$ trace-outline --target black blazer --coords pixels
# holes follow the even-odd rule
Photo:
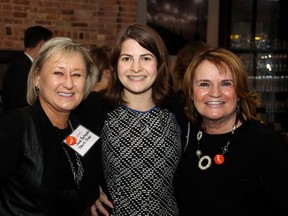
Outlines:
[[[21,53],[17,59],[9,65],[7,70],[3,79],[3,90],[2,95],[3,109],[5,110],[9,110],[22,107],[28,105],[27,100],[26,102],[27,81],[28,75],[32,64],[31,60],[24,53]]]

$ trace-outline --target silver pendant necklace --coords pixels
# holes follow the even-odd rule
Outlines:
[[[80,188],[80,183],[83,177],[84,170],[83,165],[80,158],[79,154],[76,151],[75,154],[76,162],[77,166],[77,170],[75,167],[68,152],[67,151],[65,146],[67,145],[63,144],[63,149],[67,157],[74,179],[74,180],[77,185],[78,189]],[[72,131],[74,131],[74,129],[69,119],[68,121],[69,125]]]
[[[207,155],[203,155],[202,157],[202,152],[200,149],[200,141],[203,135],[203,133],[200,129],[197,134],[197,137],[198,147],[196,151],[197,152],[195,152],[199,159],[198,163],[198,167],[202,170],[205,170],[212,166],[212,159]],[[234,135],[235,131],[237,128],[237,124],[238,120],[236,120],[236,121],[232,128],[230,135],[230,137],[227,142],[226,145],[221,148],[222,150],[222,154],[218,154],[214,156],[214,162],[219,165],[220,165],[224,163],[224,154],[228,152],[229,150],[229,146]]]

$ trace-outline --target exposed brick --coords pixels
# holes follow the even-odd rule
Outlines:
[[[120,29],[127,25],[136,22],[137,0],[68,0],[54,1],[32,0],[0,0],[0,27],[1,25],[0,33],[0,47],[1,50],[20,50],[24,48],[23,41],[23,35],[26,28],[33,25],[42,25],[52,30],[55,36],[62,36],[71,37],[74,41],[79,41],[87,46],[94,46],[99,44],[104,45],[111,45],[113,42]],[[7,29],[12,30],[7,34]]]
[[[13,15],[14,17],[19,18],[26,18],[27,17],[27,13],[25,13],[15,12]]]
[[[69,15],[73,15],[74,14],[74,10],[61,10],[61,13],[64,14]]]

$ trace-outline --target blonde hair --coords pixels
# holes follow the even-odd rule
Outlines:
[[[36,71],[41,73],[41,69],[44,63],[52,56],[59,53],[63,56],[68,56],[76,52],[81,54],[86,64],[86,77],[84,97],[83,99],[87,97],[94,85],[97,80],[98,74],[98,70],[92,58],[88,49],[66,37],[56,37],[47,41],[41,48],[38,54],[34,60],[29,73],[27,81],[27,101],[30,105],[34,103],[37,98],[37,91],[34,84]]]

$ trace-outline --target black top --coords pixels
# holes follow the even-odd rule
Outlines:
[[[218,135],[209,135],[205,133],[200,141],[200,149],[204,155],[209,155],[212,159],[212,166],[206,170],[200,170],[198,166],[199,159],[195,153],[197,149],[196,131],[191,131],[189,145],[180,163],[175,183],[176,191],[176,197],[178,202],[181,215],[209,216],[213,215],[230,216],[250,216],[254,215],[269,216],[273,215],[282,216],[288,216],[288,154],[286,145],[277,134],[261,123],[254,121],[247,121],[235,131],[235,136],[231,141],[229,148],[229,152],[224,155],[225,159],[224,164],[218,165],[213,162],[213,157],[217,154],[222,153],[221,149],[227,142],[229,138],[228,134]]]
[[[36,147],[34,152],[32,152],[31,157],[36,154],[42,155],[41,162],[43,159],[42,171],[39,186],[31,185],[29,179],[21,179],[22,183],[26,181],[28,190],[19,188],[15,186],[15,190],[10,194],[25,193],[27,200],[23,200],[18,203],[14,203],[10,206],[14,205],[19,206],[24,215],[33,215],[39,211],[38,215],[52,216],[63,215],[76,216],[81,215],[86,207],[89,209],[90,204],[94,202],[99,195],[99,190],[97,171],[97,142],[81,160],[84,168],[84,175],[80,185],[80,190],[74,180],[69,162],[62,145],[64,138],[71,133],[71,128],[59,129],[53,126],[40,105],[38,100],[34,105],[29,108],[33,113],[36,125],[40,132],[39,137],[42,142]],[[0,212],[4,212],[11,197],[7,196],[6,184],[8,185],[11,177],[15,178],[15,174],[22,164],[30,160],[30,156],[24,155],[24,142],[25,126],[22,113],[18,109],[2,113],[0,119],[0,146],[1,150],[0,165],[1,174],[0,179],[1,192],[0,197]],[[71,148],[66,148],[75,166],[75,153]],[[75,130],[78,124],[76,119],[71,117],[72,124]],[[32,164],[27,167],[27,172],[30,172],[34,165]],[[38,146],[42,146],[43,152],[37,152]],[[32,180],[38,173],[32,174]],[[36,203],[31,209],[31,203]],[[16,215],[14,213],[4,215]],[[28,205],[27,199],[31,201]],[[5,196],[3,191],[6,191]]]
[[[16,60],[9,65],[7,70],[3,79],[3,90],[2,94],[3,108],[5,110],[10,110],[15,108],[19,108],[28,105],[27,100],[26,102],[27,80],[28,76],[31,66],[32,66],[32,62],[27,55],[23,52],[18,56]]]
[[[87,98],[78,106],[74,112],[74,113],[78,115],[78,117],[84,125],[99,136],[100,136],[102,128],[108,112],[112,111],[114,108],[112,105],[107,102],[104,96],[104,92],[91,92]]]

